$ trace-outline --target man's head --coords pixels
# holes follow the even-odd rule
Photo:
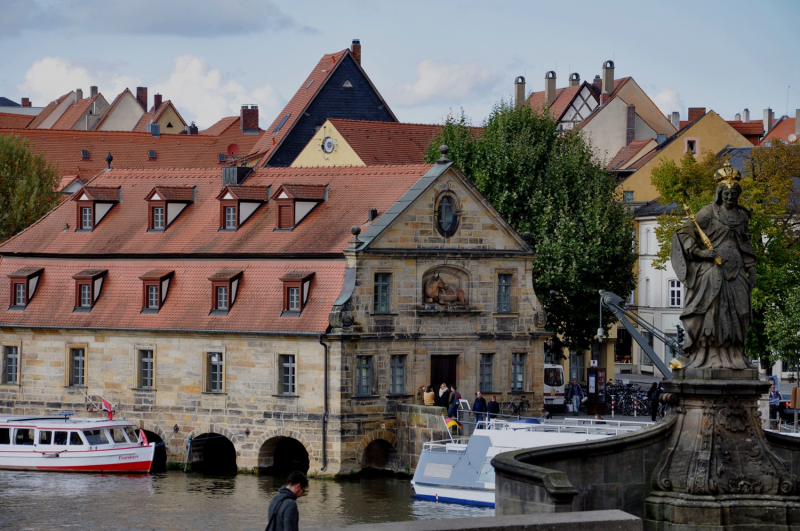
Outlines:
[[[491,400],[492,402],[496,402],[496,396],[494,395],[492,395]]]
[[[286,487],[298,498],[305,494],[308,489],[308,479],[304,473],[297,471],[293,471],[288,477]]]
[[[577,379],[575,378],[573,378],[572,383],[573,385],[577,385]]]
[[[477,398],[481,398],[482,396],[482,394],[479,390],[476,394]]]

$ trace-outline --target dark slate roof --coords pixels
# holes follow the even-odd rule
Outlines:
[[[663,205],[656,200],[653,200],[634,210],[634,217],[654,216],[658,216],[665,213],[674,213],[682,211],[681,206],[673,202]]]
[[[21,105],[9,99],[4,97],[0,97],[0,106],[7,107],[21,107]]]
[[[728,157],[732,167],[740,171],[742,175],[746,174],[746,169],[751,159],[752,151],[756,147],[736,147],[736,148],[728,146],[718,153],[718,158],[724,158]]]

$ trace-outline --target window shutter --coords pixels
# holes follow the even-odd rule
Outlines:
[[[293,227],[294,223],[291,205],[279,205],[279,222],[278,224],[279,228],[289,228]]]

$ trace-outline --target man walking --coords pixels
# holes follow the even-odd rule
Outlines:
[[[289,475],[286,485],[280,488],[278,492],[273,498],[269,506],[268,513],[269,522],[265,531],[299,531],[299,513],[296,500],[307,492],[308,486],[308,479],[302,472],[294,471]]]
[[[584,395],[582,387],[578,383],[576,378],[573,378],[572,383],[569,387],[567,394],[567,398],[572,401],[573,411],[573,415],[577,416],[579,413],[580,402]]]
[[[482,393],[478,390],[475,400],[473,404],[472,410],[475,416],[476,424],[484,419],[484,413],[487,409],[487,405],[486,400],[482,397]]]

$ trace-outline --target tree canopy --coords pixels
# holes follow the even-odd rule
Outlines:
[[[581,350],[588,347],[597,330],[599,313],[599,290],[609,290],[626,297],[635,287],[633,268],[636,258],[632,251],[632,218],[615,198],[615,182],[597,159],[581,134],[575,131],[560,134],[556,123],[547,112],[542,113],[527,106],[517,107],[501,100],[484,123],[482,132],[473,128],[465,115],[449,116],[440,135],[432,141],[426,160],[433,162],[439,157],[439,145],[444,144],[450,148],[450,157],[518,233],[530,232],[536,253],[533,275],[533,286],[548,315],[548,328],[556,333],[555,346]],[[608,327],[615,319],[610,313],[604,311],[604,324]]]
[[[0,213],[0,241],[3,241],[22,230],[41,217],[56,205],[58,196],[56,189],[59,182],[55,167],[46,161],[43,156],[33,154],[29,148],[27,140],[23,140],[14,135],[0,135]]]
[[[774,141],[771,146],[754,148],[742,175],[740,205],[752,210],[750,225],[753,246],[756,252],[757,285],[752,294],[754,318],[747,339],[747,350],[754,356],[776,359],[786,354],[785,344],[770,343],[770,337],[782,323],[789,327],[791,293],[800,280],[800,156],[800,146]],[[658,201],[662,203],[687,203],[694,213],[713,200],[716,187],[713,174],[725,160],[712,153],[705,153],[699,161],[688,152],[679,164],[665,159],[652,171],[652,182],[661,195]],[[656,233],[660,245],[658,258],[653,264],[663,269],[669,259],[671,235],[682,222],[683,210],[661,215]],[[766,318],[769,312],[771,325],[768,330]],[[798,329],[796,324],[794,330],[786,332],[796,334]]]

